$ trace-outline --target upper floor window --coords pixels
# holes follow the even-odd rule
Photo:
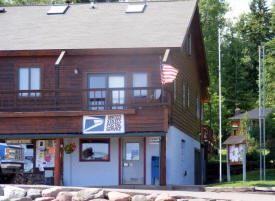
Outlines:
[[[177,96],[176,98],[177,92],[177,84],[175,79],[174,81],[174,88],[173,93],[174,91],[173,97],[174,95],[174,101],[176,101]]]
[[[40,90],[41,87],[39,86],[41,85],[40,80],[40,67],[20,67],[19,70],[19,90]],[[40,96],[40,93],[38,92],[27,92],[21,93],[20,91],[19,96],[28,96],[35,97]]]
[[[186,107],[186,85],[184,82],[183,87],[183,98],[182,96],[183,100],[183,107]]]
[[[197,102],[196,100],[197,104],[197,118],[200,119],[201,115],[200,116],[201,112],[201,105],[200,98],[201,97],[197,96]]]
[[[147,73],[143,72],[139,73],[133,73],[133,87],[147,87],[148,85],[148,78]],[[139,89],[141,90],[134,90],[134,96],[137,97],[146,97],[147,95],[147,90],[143,89]]]
[[[125,89],[124,91],[125,85],[125,78],[124,74],[99,74],[95,73],[93,74],[89,74],[88,77],[88,89],[89,87],[88,96],[88,101],[89,109],[92,110],[105,110],[108,105],[112,105],[111,109],[123,109],[123,105],[125,104]],[[123,88],[121,89],[121,90],[118,88]]]
[[[187,91],[187,107],[190,107],[190,88],[188,84]]]
[[[189,33],[187,37],[187,38],[185,46],[187,55],[191,55],[191,34]]]

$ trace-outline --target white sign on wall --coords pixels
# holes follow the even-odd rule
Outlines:
[[[148,137],[149,144],[159,144],[160,139],[158,138],[160,137],[150,137],[149,139]]]
[[[125,126],[124,115],[122,114],[113,114],[115,115],[96,116],[83,116],[83,134],[94,134],[117,133],[125,133]]]

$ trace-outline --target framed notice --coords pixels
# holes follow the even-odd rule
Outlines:
[[[238,144],[236,145],[230,145],[228,146],[229,158],[230,165],[238,165],[242,163],[243,162],[244,146],[246,145],[242,144]]]
[[[55,140],[37,140],[36,143],[36,168],[42,168],[40,169],[47,168],[53,168],[54,166],[54,160],[55,144]]]
[[[96,116],[83,116],[83,134],[96,134],[115,133],[125,133],[125,128],[124,115],[122,114],[113,114],[115,115]]]

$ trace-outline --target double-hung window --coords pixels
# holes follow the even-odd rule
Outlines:
[[[133,85],[134,89],[136,87],[147,87],[148,85],[147,73],[143,72],[139,73],[133,73]],[[134,90],[134,97],[146,97],[147,95],[147,90],[145,89],[137,89],[139,90]]]
[[[19,82],[19,87],[18,85],[19,90],[40,90],[41,86],[40,79],[41,81],[40,71],[40,67],[20,67],[19,70],[18,74]],[[19,96],[26,97],[36,97],[40,96],[40,93],[38,92],[32,91],[30,92],[21,92],[20,91]]]

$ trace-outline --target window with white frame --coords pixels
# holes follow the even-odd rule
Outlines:
[[[18,86],[19,90],[40,90],[41,85],[40,82],[40,67],[20,67],[18,73],[18,81],[19,85]],[[40,96],[40,94],[39,92],[35,92],[31,91],[33,92],[21,92],[20,91],[19,96],[29,97],[35,97]]]
[[[185,109],[186,105],[186,85],[184,82],[183,87],[183,97],[182,95],[183,101],[183,106]]]
[[[148,87],[148,78],[147,73],[143,72],[138,72],[140,73],[133,73],[133,87]],[[134,90],[134,97],[146,97],[147,95],[147,90],[145,89],[140,89],[138,90]]]

